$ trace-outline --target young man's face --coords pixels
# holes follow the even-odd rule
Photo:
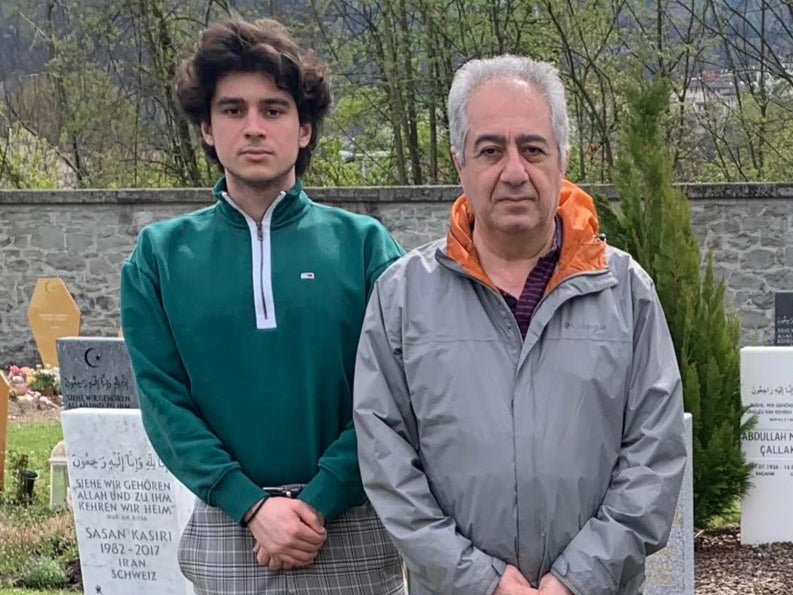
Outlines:
[[[476,225],[488,233],[504,236],[535,234],[546,235],[553,225],[553,221],[559,202],[564,173],[552,128],[550,107],[544,97],[526,83],[509,80],[498,79],[485,83],[471,94],[466,111],[469,125],[464,148],[464,165],[455,157],[454,161],[465,193],[474,212]]]
[[[290,93],[277,87],[272,75],[260,73],[234,72],[225,75],[218,80],[210,108],[210,122],[202,124],[201,129],[205,142],[214,148],[225,171],[229,185],[240,184],[255,188],[270,188],[277,185],[280,189],[287,189],[295,183],[295,173],[294,168],[299,149],[308,146],[311,136],[311,124],[300,124],[296,104]]]

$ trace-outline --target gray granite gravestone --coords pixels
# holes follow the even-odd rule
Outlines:
[[[138,407],[138,397],[129,356],[123,339],[111,337],[72,337],[57,339],[57,347],[61,378],[61,390],[65,409],[84,407],[121,409]]]
[[[646,581],[644,595],[694,595],[693,490],[692,455],[693,446],[692,437],[692,416],[686,412],[684,419],[685,435],[688,458],[673,524],[667,546],[658,552],[648,557],[646,567]]]
[[[191,513],[196,498],[174,478],[154,452],[143,428],[139,410],[97,409],[80,408],[62,412],[62,418],[69,478],[71,485],[69,494],[76,525],[79,554],[85,595],[136,595],[145,594],[168,595],[188,595],[194,591],[179,570],[177,550],[181,534]]]
[[[793,346],[793,292],[775,292],[775,345],[780,346]]]

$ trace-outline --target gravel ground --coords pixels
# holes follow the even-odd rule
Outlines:
[[[787,595],[793,593],[793,543],[785,543],[757,546],[741,546],[740,541],[740,533],[738,528],[730,528],[722,530],[709,531],[697,536],[695,540],[695,595]]]

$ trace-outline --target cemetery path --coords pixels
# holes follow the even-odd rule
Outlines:
[[[695,539],[695,595],[779,595],[793,593],[793,543],[782,543],[758,546],[741,546],[739,529],[735,527],[721,530],[706,532]]]
[[[61,407],[51,408],[47,407],[39,409],[36,405],[30,404],[23,404],[15,400],[11,400],[9,404],[9,421],[18,422],[60,421]]]

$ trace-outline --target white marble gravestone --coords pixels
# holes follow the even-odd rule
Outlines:
[[[692,415],[687,413],[684,416],[684,427],[687,453],[688,457],[671,532],[665,548],[648,557],[646,565],[646,579],[644,595],[694,595],[694,571],[693,488],[692,453],[693,449],[692,430]]]
[[[755,464],[751,478],[751,486],[742,503],[741,528],[741,541],[745,544],[757,544],[793,541],[793,442],[793,347],[748,347],[741,349],[741,392],[743,405],[749,407],[749,415],[756,416],[757,424],[742,436],[742,446],[748,462]]]
[[[62,417],[70,482],[70,501],[75,517],[84,591],[85,595],[138,595],[143,594],[172,595],[193,593],[192,585],[182,576],[177,561],[177,548],[182,531],[193,508],[194,496],[170,474],[153,450],[143,428],[139,410],[99,409],[82,408],[64,411]]]
[[[124,340],[120,338],[92,337],[70,337],[57,339],[57,351],[60,364],[61,388],[65,410],[81,407],[102,408],[138,408],[138,397],[130,360]]]

